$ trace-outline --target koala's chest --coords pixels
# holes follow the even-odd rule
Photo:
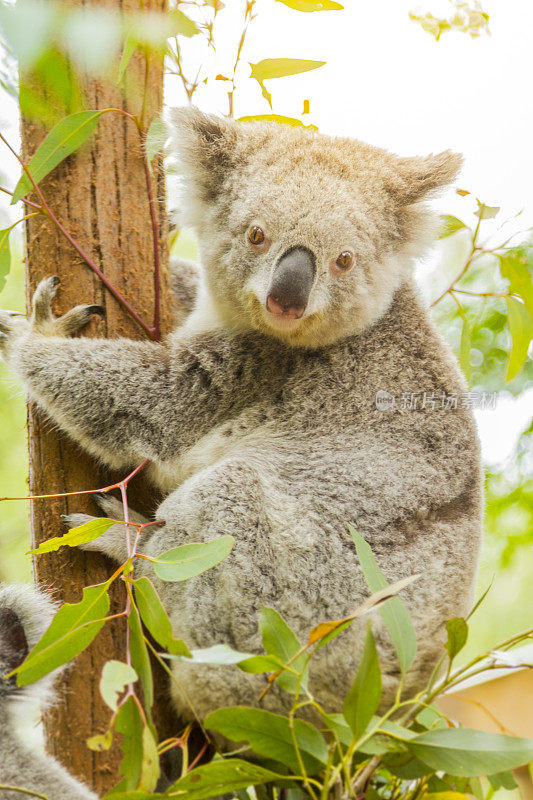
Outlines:
[[[265,432],[258,424],[254,414],[244,413],[236,419],[221,424],[200,439],[176,460],[158,463],[153,465],[153,476],[158,486],[165,492],[171,491],[199,472],[242,450],[246,447],[253,446],[254,441],[264,440]]]

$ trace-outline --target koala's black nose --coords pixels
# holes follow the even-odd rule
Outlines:
[[[284,253],[277,263],[267,295],[266,306],[269,312],[281,316],[298,319],[302,316],[308,303],[310,294],[314,281],[316,265],[313,253],[305,247],[295,247]]]

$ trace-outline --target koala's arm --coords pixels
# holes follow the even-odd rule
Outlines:
[[[169,347],[158,344],[125,340],[72,339],[62,338],[68,314],[55,320],[50,314],[45,320],[37,297],[31,322],[4,312],[0,313],[0,353],[22,381],[31,398],[44,408],[54,421],[94,455],[117,467],[146,458],[157,461],[173,458],[225,418],[239,400],[234,384],[253,380],[254,367],[243,348],[235,345],[225,332],[199,335]],[[77,315],[85,314],[82,321],[87,322],[87,307],[78,307]]]

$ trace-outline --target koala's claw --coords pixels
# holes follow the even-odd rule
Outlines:
[[[79,305],[70,310],[61,317],[54,317],[51,306],[61,282],[59,276],[52,276],[41,281],[38,286],[33,297],[32,306],[33,310],[32,319],[32,325],[35,331],[43,335],[60,336],[68,336],[74,334],[88,323],[94,314],[105,317],[105,309],[98,305]]]

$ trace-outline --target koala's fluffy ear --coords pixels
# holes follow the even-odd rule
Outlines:
[[[177,158],[181,175],[184,177],[188,190],[194,192],[199,200],[207,203],[214,201],[228,173],[235,164],[235,147],[237,139],[237,124],[233,121],[206,114],[193,107],[172,109],[168,117],[168,122],[171,145],[171,151]]]
[[[463,159],[462,155],[448,151],[437,154],[433,154],[425,157],[396,158],[394,175],[388,183],[388,190],[400,204],[405,205],[418,202],[431,196],[450,184],[457,178],[463,164]]]

